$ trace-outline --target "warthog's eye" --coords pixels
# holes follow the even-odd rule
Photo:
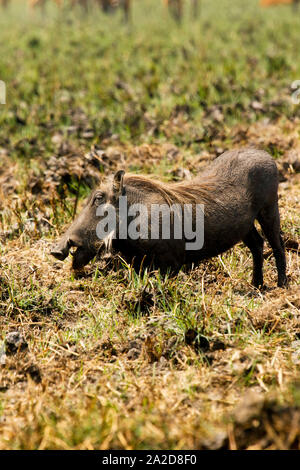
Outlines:
[[[94,195],[93,205],[98,206],[102,203],[103,203],[104,199],[104,194],[102,193],[96,193],[95,197]]]

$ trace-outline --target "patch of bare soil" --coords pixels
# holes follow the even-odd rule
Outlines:
[[[245,449],[260,450],[265,449],[272,450],[300,450],[300,408],[296,406],[281,405],[274,399],[262,397],[260,394],[249,392],[243,399],[236,408],[232,414],[228,432],[229,449]]]

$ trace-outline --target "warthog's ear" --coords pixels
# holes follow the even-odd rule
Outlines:
[[[113,181],[113,191],[115,195],[121,195],[123,192],[123,179],[125,172],[124,170],[119,170],[119,171],[115,173]]]

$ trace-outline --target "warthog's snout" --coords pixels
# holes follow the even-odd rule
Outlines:
[[[69,237],[63,239],[52,247],[50,253],[53,256],[58,260],[63,261],[70,253],[73,257],[72,265],[73,269],[80,269],[90,261],[95,255],[96,251],[87,246],[84,246],[74,239]]]
[[[62,261],[68,256],[70,252],[72,247],[79,249],[79,244],[75,242],[75,241],[68,237],[67,239],[63,239],[58,243],[52,246],[50,253],[53,256],[58,259]]]
[[[68,255],[68,251],[64,250],[60,250],[56,247],[53,247],[50,252],[50,254],[59,260],[63,261]]]

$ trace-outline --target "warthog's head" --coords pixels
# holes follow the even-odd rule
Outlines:
[[[58,242],[51,248],[51,255],[60,260],[63,260],[71,253],[73,257],[73,261],[72,265],[73,269],[79,269],[83,267],[92,260],[104,245],[104,241],[99,238],[96,231],[97,225],[102,218],[96,214],[100,206],[104,207],[109,204],[117,207],[118,200],[123,191],[123,181],[124,171],[120,170],[114,176],[112,182],[103,185],[98,189],[92,192],[84,208]]]

